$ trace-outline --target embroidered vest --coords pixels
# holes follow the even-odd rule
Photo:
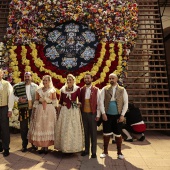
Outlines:
[[[123,97],[124,87],[122,87],[118,85],[116,89],[115,96],[116,101],[117,105],[118,113],[121,114],[123,107]],[[105,87],[105,98],[104,102],[105,108],[105,112],[107,113],[109,107],[109,103],[112,97],[113,93],[113,89],[111,85],[109,85]]]
[[[0,106],[7,106],[8,104],[8,82],[4,80],[2,80],[2,89],[0,89]]]
[[[89,98],[90,105],[90,109],[92,113],[96,113],[97,109],[97,96],[98,88],[94,86],[92,86],[91,89],[90,100]],[[85,112],[84,108],[85,106],[85,98],[86,86],[85,86],[81,88],[81,100],[80,100],[82,104],[82,111]]]

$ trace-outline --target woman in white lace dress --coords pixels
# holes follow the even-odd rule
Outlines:
[[[78,99],[80,96],[80,89],[79,87],[75,85],[75,77],[71,74],[70,73],[67,77],[67,81],[65,85],[61,88],[61,93],[59,103],[59,117],[56,124],[55,133],[55,143],[54,145],[56,149],[65,153],[73,153],[82,151],[82,150],[84,146],[84,137],[82,121],[80,110],[79,106]]]
[[[33,113],[31,119],[30,128],[28,134],[28,140],[33,144],[38,147],[42,147],[40,151],[39,149],[39,153],[47,153],[48,151],[48,146],[53,145],[54,143],[54,130],[56,122],[56,111],[55,107],[57,106],[56,91],[53,85],[51,77],[49,75],[45,75],[42,79],[42,83],[40,84],[40,88],[37,90],[36,95],[36,99],[33,106]]]

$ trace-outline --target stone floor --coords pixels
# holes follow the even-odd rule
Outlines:
[[[117,159],[116,154],[116,148],[115,144],[110,143],[109,148],[109,156],[102,160],[99,156],[102,151],[102,135],[99,131],[98,139],[97,152],[97,159],[92,159],[88,156],[82,157],[80,156],[80,152],[72,155],[66,155],[56,151],[50,146],[51,152],[45,155],[45,154],[40,155],[36,152],[30,152],[23,153],[20,151],[21,147],[21,140],[19,134],[11,134],[10,154],[8,157],[4,158],[2,154],[0,154],[0,170],[61,170],[170,170],[170,136],[165,135],[159,132],[151,131],[146,132],[146,140],[142,142],[135,141],[131,143],[127,142],[123,142],[122,147],[122,151],[126,159],[122,160]]]

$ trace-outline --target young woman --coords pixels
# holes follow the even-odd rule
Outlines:
[[[82,151],[82,150],[84,146],[84,137],[82,121],[78,100],[80,96],[80,89],[75,83],[75,77],[71,74],[70,73],[67,77],[67,81],[65,85],[61,88],[61,94],[59,102],[59,112],[58,110],[59,116],[56,124],[55,133],[55,144],[54,144],[56,149],[65,153],[73,153]]]
[[[32,144],[38,147],[43,147],[39,151],[40,155],[41,153],[45,153],[45,155],[48,151],[48,146],[53,145],[54,143],[54,132],[56,121],[56,111],[55,107],[57,106],[56,91],[53,85],[51,77],[49,75],[45,75],[42,79],[42,83],[40,84],[40,88],[37,90],[36,95],[36,99],[33,106],[33,113],[31,119],[30,128],[28,134],[28,136],[29,142],[34,143]]]

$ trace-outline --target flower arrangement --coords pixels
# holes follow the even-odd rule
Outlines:
[[[19,68],[27,72],[27,71],[32,72],[33,78],[33,79],[36,83],[40,82],[43,75],[45,74],[49,74],[52,78],[58,94],[59,94],[59,90],[65,82],[67,74],[61,70],[56,68],[52,63],[48,61],[43,52],[43,46],[41,45],[30,44],[29,46],[13,46],[10,50],[9,49],[11,62],[10,65],[13,71],[13,79],[14,83],[17,83],[21,81],[20,77],[24,77],[24,72],[19,72]],[[96,55],[94,61],[93,61],[88,65],[84,67],[84,68],[74,72],[73,74],[76,76],[77,84],[81,86],[83,85],[83,78],[86,72],[90,71],[94,77],[94,84],[102,88],[102,87],[105,83],[105,79],[107,78],[110,73],[114,72],[119,75],[122,71],[123,50],[122,45],[121,43],[113,43],[103,42],[98,45]]]
[[[110,73],[114,72],[122,79],[127,75],[127,68],[128,56],[132,47],[134,46],[137,35],[138,20],[138,10],[136,0],[109,0],[87,1],[79,0],[81,1],[69,0],[39,0],[35,1],[31,0],[27,1],[20,1],[12,0],[10,4],[10,12],[8,20],[9,26],[7,30],[6,40],[9,48],[10,58],[11,61],[9,65],[13,72],[13,79],[14,83],[20,82],[23,77],[23,71],[31,71],[35,82],[39,83],[43,74],[49,74],[53,79],[54,84],[57,88],[57,93],[59,93],[59,89],[65,83],[66,74],[73,73],[76,77],[78,85],[83,86],[83,79],[85,72],[90,71],[94,77],[94,84],[100,87],[104,86]],[[44,46],[48,31],[56,26],[72,20],[88,25],[89,29],[93,29],[100,42],[97,47],[95,57],[88,65],[81,67],[73,72],[60,70],[60,68],[53,66],[44,54]]]
[[[93,29],[100,40],[104,41],[121,42],[127,45],[133,45],[135,39],[137,35],[137,31],[138,23],[137,25],[138,10],[136,0],[110,0],[90,1],[61,0],[38,0],[20,1],[12,0],[10,4],[10,14],[8,20],[9,26],[7,30],[7,36],[8,44],[12,45],[16,44],[25,45],[34,42],[39,44],[43,44],[49,28],[54,28],[56,24],[61,24],[67,21],[74,20],[88,25],[90,29]]]
[[[9,61],[8,52],[6,52],[6,47],[3,42],[0,42],[0,58],[1,66],[3,70],[4,74],[3,78],[8,81],[11,82],[12,82],[12,71],[13,70],[9,69],[8,65]]]
[[[15,129],[20,129],[20,123],[18,119],[19,113],[19,111],[17,107],[17,103],[14,104],[13,113],[12,115],[9,119],[9,126],[12,127],[17,128]]]
[[[88,70],[92,73],[94,80],[94,84],[100,88],[106,85],[110,73],[114,72],[119,76],[122,81],[127,74],[127,67],[128,57],[131,50],[135,43],[135,38],[137,37],[138,19],[138,9],[136,0],[67,0],[31,0],[27,1],[17,0],[12,0],[10,4],[10,11],[8,21],[8,25],[6,37],[6,41],[9,51],[9,56],[6,57],[7,63],[9,62],[9,68],[7,67],[8,72],[13,74],[13,83],[19,83],[24,76],[24,71],[32,71],[33,79],[36,83],[40,82],[43,75],[48,73],[52,78],[53,82],[58,94],[61,92],[59,90],[65,82],[67,73],[71,73],[75,75],[78,86],[83,86],[83,77]],[[94,59],[88,64],[74,71],[64,71],[59,68],[54,66],[47,58],[44,53],[44,47],[48,31],[68,21],[75,21],[86,25],[96,33],[94,34],[98,37],[99,43],[97,47]],[[16,128],[20,127],[15,117],[10,118],[10,125]],[[18,115],[18,111],[16,107],[14,109],[14,116]]]

